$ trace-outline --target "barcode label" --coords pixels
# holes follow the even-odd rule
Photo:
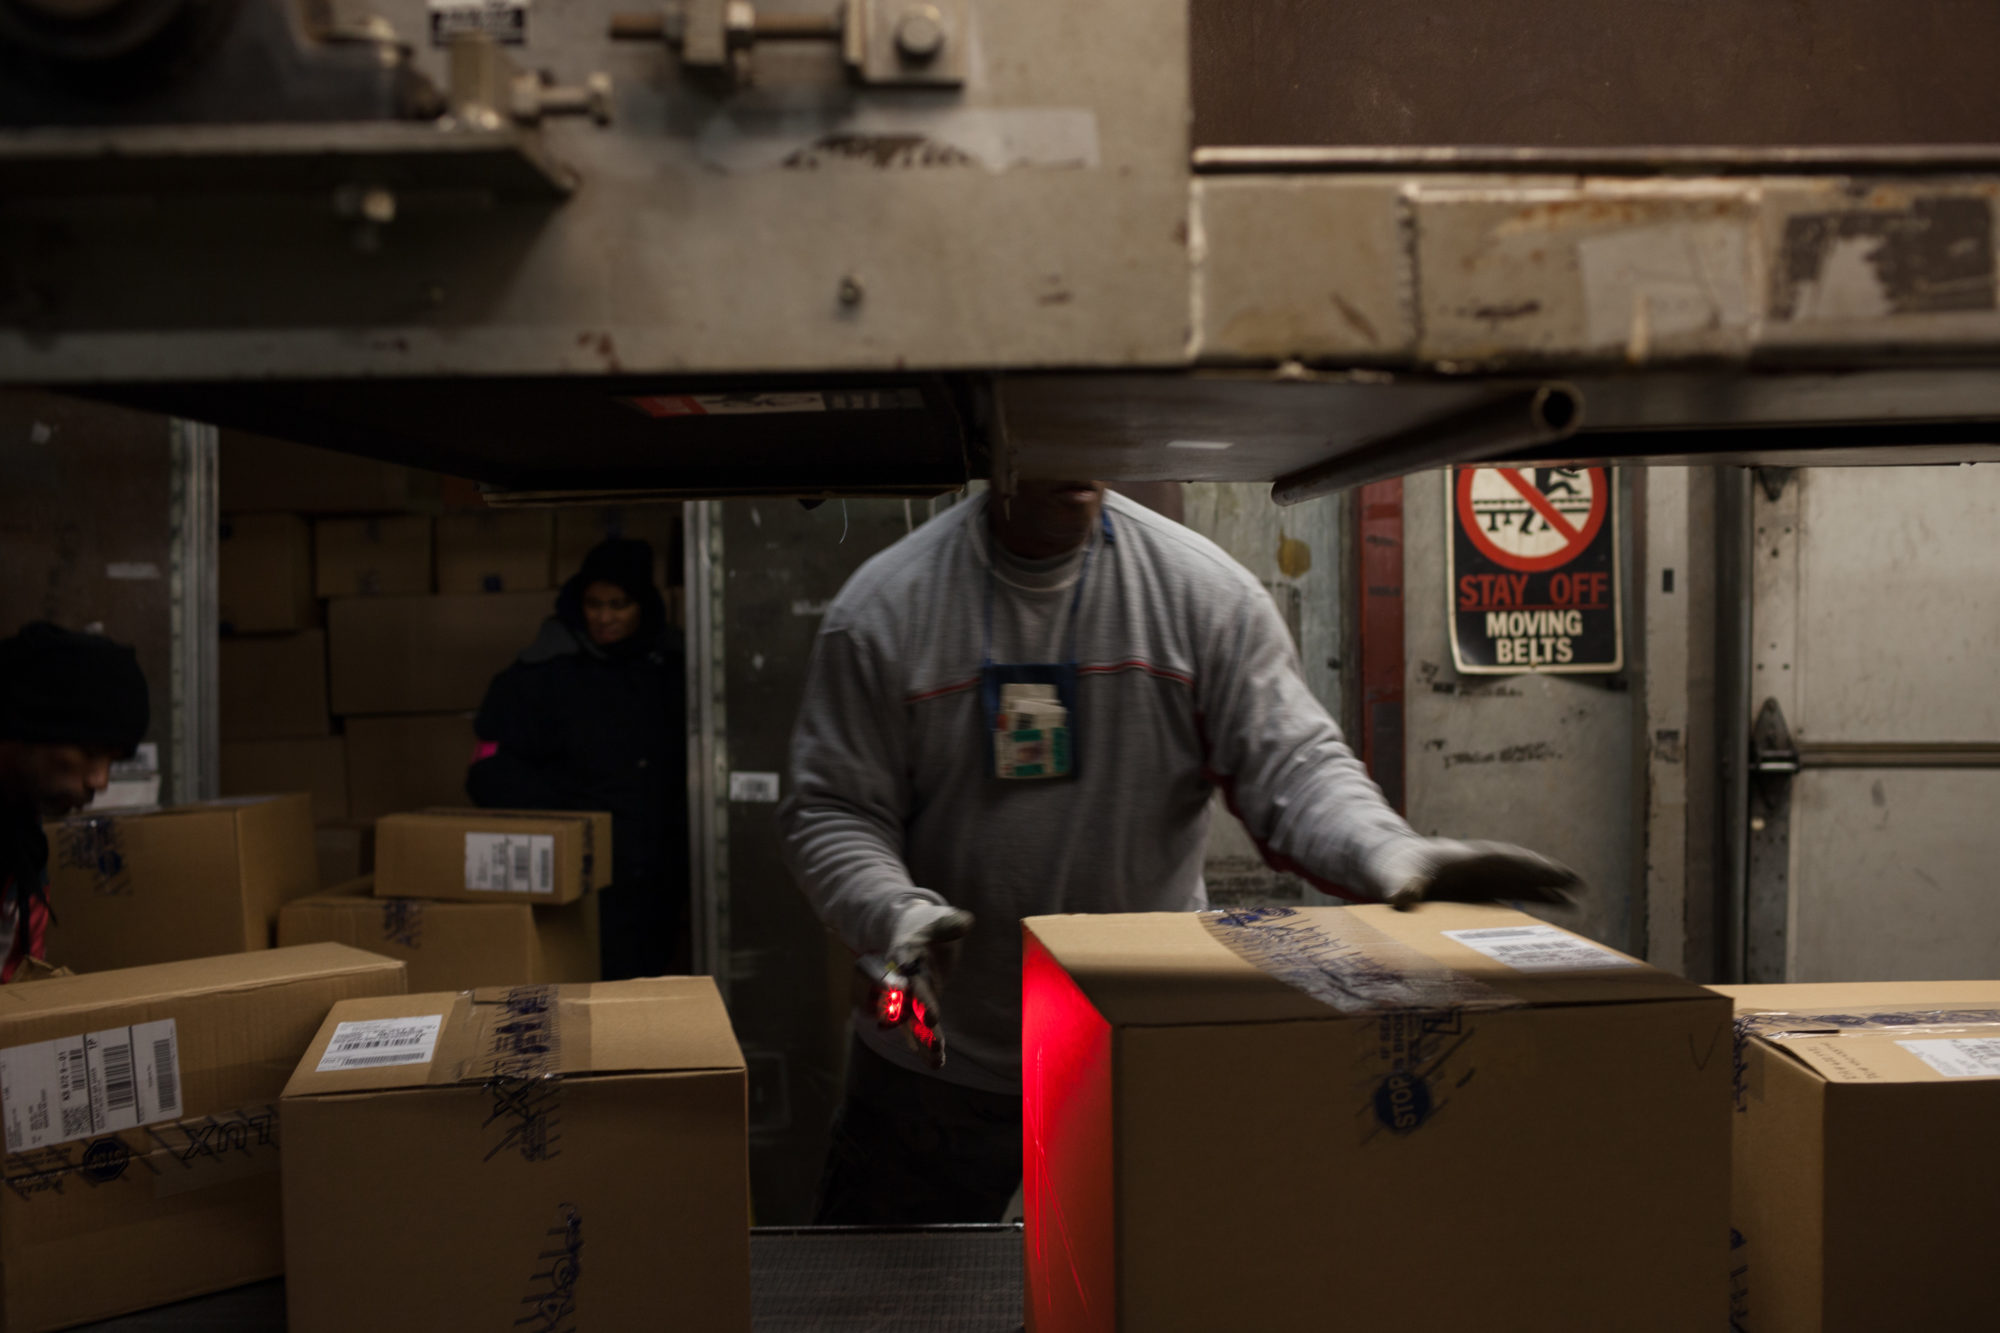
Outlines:
[[[153,1040],[153,1059],[156,1072],[156,1083],[161,1101],[179,1108],[179,1074],[173,1039],[169,1037]]]
[[[128,1029],[125,1041],[103,1046],[103,1100],[108,1112],[129,1111],[136,1103],[131,1040]]]
[[[1597,970],[1638,967],[1642,964],[1551,925],[1446,931],[1442,934],[1515,970],[1527,972]]]
[[[1940,1074],[1950,1078],[2000,1077],[2000,1039],[1986,1038],[1956,1038],[1949,1039],[1900,1040],[1897,1044],[1915,1055]]]
[[[548,834],[467,833],[465,837],[465,888],[469,890],[547,895],[554,893],[554,835]]]
[[[430,1063],[444,1018],[442,1014],[342,1022],[338,1024],[324,1054],[316,1067],[318,1072]]]
[[[176,1021],[166,1019],[0,1050],[0,1122],[4,1122],[6,1152],[15,1153],[177,1118],[182,1115]]]

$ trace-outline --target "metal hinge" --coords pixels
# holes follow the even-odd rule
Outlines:
[[[1777,777],[1788,778],[1797,774],[1801,767],[1801,759],[1780,706],[1775,698],[1766,698],[1753,725],[1751,741],[1751,772],[1761,777],[1773,778]]]

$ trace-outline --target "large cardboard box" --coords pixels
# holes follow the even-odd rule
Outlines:
[[[316,591],[322,597],[426,594],[432,590],[432,519],[422,515],[399,515],[357,519],[321,519],[314,524]]]
[[[219,500],[223,513],[288,510],[304,513],[355,513],[408,509],[418,504],[436,504],[441,491],[436,474],[414,472],[408,468],[348,454],[253,435],[225,428],[219,433]]]
[[[377,860],[374,891],[380,897],[414,897],[440,900],[526,902],[549,905],[573,902],[608,883],[612,864],[612,819],[606,812],[439,809],[386,816],[377,822]]]
[[[1036,1332],[1391,1329],[1437,1333],[1605,1329],[1678,1333],[1721,1326],[1727,1238],[1730,1010],[1722,997],[1515,911],[1439,903],[1407,914],[1376,907],[1031,918],[1025,922],[1023,1065],[1027,1328]],[[1286,1236],[1288,1254],[1238,1262],[1246,1243]]]
[[[750,1328],[745,1066],[712,981],[695,977],[359,1000],[336,1006],[303,1058],[282,1100],[287,1291],[290,1333],[428,1333],[453,1329],[631,1330],[669,1327],[717,1333]]]
[[[0,1192],[0,1326],[12,1333],[41,1333],[277,1276],[283,1267],[277,1101],[288,1075],[335,1003],[401,993],[403,964],[338,945],[322,944],[47,980],[7,988],[0,1012],[0,1122],[5,1122],[5,1190]]]
[[[2000,1114],[2000,981],[1719,986],[1736,1004],[1738,1034],[1729,1327],[1742,1333],[1879,1333],[1883,1330],[1966,1330],[2000,1328],[2000,1293],[1978,1255],[2000,1230],[2000,1157],[1993,1145]]]
[[[303,791],[312,797],[313,818],[318,822],[348,818],[348,778],[345,740],[337,735],[302,739],[224,742],[220,748],[220,787],[222,796],[244,796]]]
[[[348,752],[348,802],[351,818],[373,820],[389,814],[437,806],[461,805],[466,799],[466,779],[477,742],[472,713],[461,713],[348,717],[344,723]]]
[[[350,819],[322,824],[316,829],[316,845],[320,888],[327,889],[350,883],[372,873],[374,866],[374,821]]]
[[[554,581],[559,585],[577,572],[590,549],[606,539],[621,538],[646,540],[654,548],[656,581],[663,590],[681,578],[680,526],[683,507],[678,503],[621,506],[565,506],[556,510]]]
[[[464,902],[372,897],[372,880],[365,878],[335,891],[292,901],[281,911],[278,938],[281,946],[323,941],[343,943],[405,961],[412,991],[459,991],[542,983],[579,983],[599,979],[597,899],[593,894],[566,906],[537,908],[523,902]]]
[[[547,510],[503,510],[446,514],[436,521],[437,591],[447,594],[543,591],[549,589],[554,520]]]
[[[434,713],[477,709],[493,677],[510,664],[532,642],[553,605],[547,593],[419,597],[341,598],[330,603],[332,705],[337,714]]]
[[[302,517],[287,512],[226,516],[219,525],[218,618],[223,633],[248,633],[301,630],[317,624],[318,608],[313,589],[310,530]]]
[[[228,799],[144,812],[100,816],[80,815],[46,826],[51,848],[49,893],[54,918],[48,933],[48,956],[84,973],[271,948],[279,909],[286,901],[318,890],[318,867],[310,798],[302,793],[269,797]]]
[[[331,734],[328,702],[327,637],[323,631],[311,630],[287,635],[222,638],[219,645],[218,671],[219,735],[223,741],[297,738]]]

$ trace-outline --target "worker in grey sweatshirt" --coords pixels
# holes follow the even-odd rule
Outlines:
[[[1202,869],[1211,795],[1218,786],[1271,861],[1347,897],[1411,903],[1429,897],[1557,898],[1575,876],[1523,849],[1421,838],[1388,806],[1302,678],[1292,643],[1264,588],[1210,541],[1091,482],[1023,482],[1010,497],[991,494],[953,508],[861,567],[826,612],[793,739],[791,793],[780,813],[789,866],[825,923],[852,949],[923,977],[950,1054],[940,1067],[872,1015],[858,1013],[849,1076],[818,1205],[821,1223],[884,1224],[997,1220],[1020,1179],[1020,919],[1043,913],[1197,910],[1206,906]]]

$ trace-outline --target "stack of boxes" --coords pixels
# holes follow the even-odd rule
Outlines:
[[[226,795],[305,790],[313,797],[323,888],[348,883],[373,869],[373,823],[384,815],[465,801],[464,779],[475,745],[472,719],[490,681],[530,643],[553,606],[553,592],[595,543],[609,536],[643,536],[657,549],[657,577],[674,614],[679,567],[679,506],[488,511],[468,483],[391,465],[225,431],[222,444],[221,643],[222,790]]]
[[[611,864],[612,821],[608,813],[441,809],[384,816],[376,828],[377,865],[374,875],[288,904],[281,913],[279,939],[287,946],[325,941],[353,945],[405,961],[416,991],[464,991],[498,986],[591,981],[599,975],[597,890],[605,886]]]

